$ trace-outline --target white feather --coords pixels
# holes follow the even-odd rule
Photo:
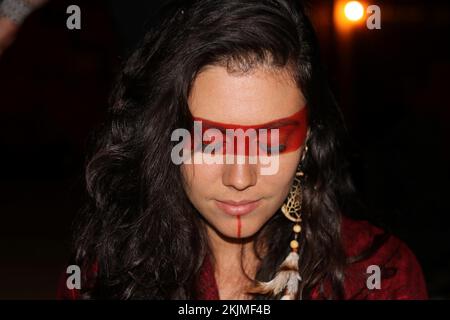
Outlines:
[[[281,299],[284,300],[291,300],[296,296],[301,278],[298,272],[298,266],[299,256],[297,252],[292,251],[286,258],[280,266],[280,269],[272,280],[268,282],[259,282],[254,290],[251,291],[254,293],[265,293],[263,294],[271,293],[272,295],[276,295],[285,290],[285,293]]]

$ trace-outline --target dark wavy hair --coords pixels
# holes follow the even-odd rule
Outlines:
[[[74,245],[76,263],[86,268],[98,265],[95,278],[86,275],[85,281],[91,284],[83,292],[84,298],[147,299],[194,299],[196,295],[196,282],[204,257],[210,253],[205,228],[198,213],[184,193],[180,168],[171,161],[171,150],[175,143],[170,140],[172,131],[177,128],[190,128],[192,121],[187,102],[192,83],[198,73],[207,65],[226,65],[230,71],[246,72],[262,65],[281,70],[288,68],[307,100],[310,135],[307,141],[309,149],[303,164],[306,175],[304,186],[303,226],[300,241],[301,298],[308,298],[316,286],[323,288],[327,282],[332,288],[329,298],[342,298],[344,294],[343,282],[346,259],[341,240],[341,213],[354,192],[341,140],[345,132],[341,114],[327,85],[320,62],[317,41],[311,24],[300,1],[288,0],[194,0],[190,1],[173,1],[162,9],[158,22],[148,31],[138,47],[125,64],[114,90],[108,119],[95,138],[96,144],[86,166],[87,203],[77,223]],[[261,261],[255,279],[266,281],[272,278],[278,267],[290,250],[291,223],[278,211],[255,236],[255,251],[262,242],[268,250],[263,256],[256,252]],[[268,299],[264,295],[255,299]]]

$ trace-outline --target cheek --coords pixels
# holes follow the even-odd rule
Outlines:
[[[220,165],[208,164],[181,164],[181,170],[183,175],[186,183],[184,187],[187,193],[191,199],[198,199],[203,198],[208,196],[211,191],[213,186],[220,182],[222,170]]]
[[[289,153],[280,155],[279,169],[276,174],[272,175],[266,175],[260,176],[261,183],[268,192],[280,206],[286,197],[292,184],[299,161],[300,161],[301,150],[300,148],[294,152]]]

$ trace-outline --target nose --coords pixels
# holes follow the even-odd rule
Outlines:
[[[246,162],[242,164],[237,163],[235,164],[225,164],[223,173],[222,177],[223,185],[228,186],[240,191],[244,190],[250,187],[255,185],[257,181],[257,164],[251,164]]]

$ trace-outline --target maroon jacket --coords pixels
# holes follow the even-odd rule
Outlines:
[[[347,267],[344,285],[345,299],[366,299],[370,300],[379,299],[383,300],[402,299],[427,299],[428,297],[422,270],[414,255],[406,245],[395,237],[390,237],[371,257],[363,261],[351,264]],[[371,245],[376,236],[384,232],[365,221],[356,221],[344,217],[342,224],[342,236],[344,246],[347,256],[356,256]],[[197,286],[200,300],[219,300],[219,294],[212,265],[208,257],[203,264]],[[381,269],[381,289],[368,289],[366,283],[367,279],[372,273],[368,274],[367,269],[371,265],[378,265]],[[58,292],[58,298],[67,299],[79,299],[79,293],[77,289],[70,290],[66,288],[65,281],[61,281]],[[322,299],[317,287],[312,293],[312,299]],[[325,287],[325,294],[330,289]]]

